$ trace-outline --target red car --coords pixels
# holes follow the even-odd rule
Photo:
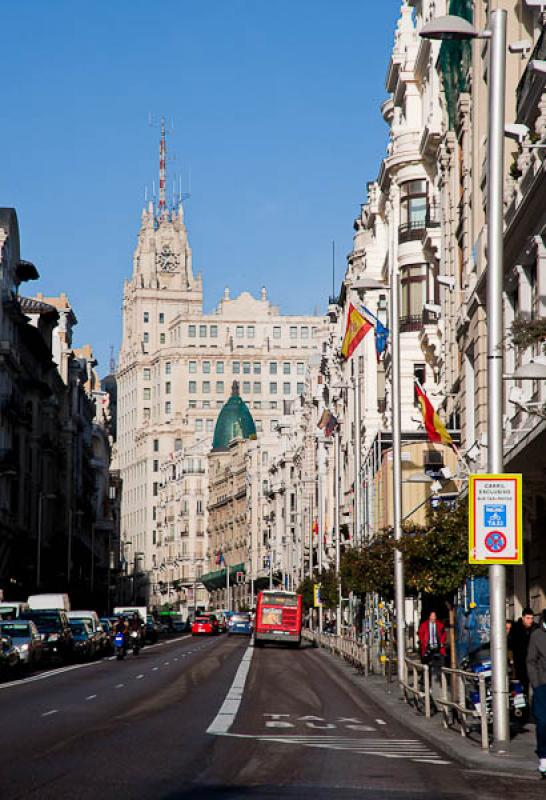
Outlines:
[[[200,614],[193,622],[191,631],[193,635],[200,635],[202,634],[215,635],[219,633],[219,625],[218,620],[214,614]]]

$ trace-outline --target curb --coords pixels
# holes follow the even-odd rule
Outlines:
[[[392,684],[393,692],[372,686],[349,664],[339,657],[330,653],[323,648],[316,648],[339,668],[340,663],[352,683],[356,686],[373,702],[394,719],[415,733],[446,756],[466,768],[492,771],[496,774],[519,778],[536,775],[536,765],[509,753],[499,754],[491,751],[487,752],[480,749],[474,753],[474,746],[460,736],[459,747],[438,734],[423,717],[417,716],[411,707],[397,695],[398,689],[396,682]],[[461,747],[472,749],[468,752],[461,752]],[[385,695],[391,697],[390,702]]]

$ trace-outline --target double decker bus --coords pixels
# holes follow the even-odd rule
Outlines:
[[[294,592],[273,589],[259,592],[257,600],[254,628],[254,645],[260,647],[266,642],[280,642],[289,643],[299,646],[301,639],[302,617],[302,597]]]

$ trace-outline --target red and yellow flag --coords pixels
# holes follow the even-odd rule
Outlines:
[[[433,407],[423,389],[416,383],[416,390],[425,428],[427,432],[430,441],[441,443],[448,445],[452,445],[453,441],[445,426],[436,412]]]
[[[346,329],[342,345],[341,352],[345,359],[349,359],[366,334],[373,326],[354,306],[352,303],[350,303],[348,312]]]

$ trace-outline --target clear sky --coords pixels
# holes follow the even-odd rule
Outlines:
[[[2,39],[1,205],[17,209],[22,239],[22,257],[37,264],[41,281],[23,287],[25,292],[68,293],[77,316],[76,344],[91,342],[99,359],[101,375],[107,372],[110,345],[120,346],[123,279],[129,276],[146,184],[157,183],[159,132],[148,126],[148,113],[174,119],[174,129],[168,140],[170,177],[182,175],[185,191],[191,171],[191,198],[184,204],[196,271],[203,272],[206,310],[214,308],[227,284],[235,294],[246,288],[256,294],[263,284],[284,313],[305,313],[325,309],[331,289],[331,241],[336,240],[338,287],[352,240],[352,223],[364,198],[366,181],[376,177],[388,136],[378,108],[385,97],[384,81],[401,0],[37,0],[2,3]]]

